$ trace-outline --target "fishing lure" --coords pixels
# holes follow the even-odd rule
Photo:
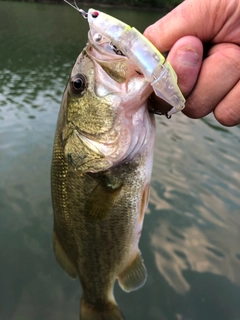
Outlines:
[[[139,69],[149,83],[151,84],[156,95],[170,104],[173,108],[165,114],[169,118],[175,113],[184,109],[185,105],[185,99],[180,90],[177,84],[177,76],[171,65],[149,40],[141,34],[138,30],[111,16],[102,12],[90,8],[87,12],[77,7],[75,0],[73,5],[66,0],[63,0],[81,13],[83,17],[87,19],[89,24],[91,37],[96,44],[100,43],[104,39],[108,39],[110,48],[117,54],[121,54],[127,56]]]

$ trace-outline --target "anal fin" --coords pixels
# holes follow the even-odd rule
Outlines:
[[[139,289],[141,287],[145,284],[147,277],[147,272],[140,252],[139,250],[135,258],[132,262],[118,277],[118,281],[120,286],[124,291],[128,292]]]
[[[63,249],[58,237],[55,231],[53,233],[53,243],[55,255],[57,260],[60,265],[65,271],[69,276],[75,279],[77,276],[77,271],[75,267],[72,262],[71,262],[64,249]]]

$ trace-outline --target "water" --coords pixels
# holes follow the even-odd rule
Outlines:
[[[50,191],[50,165],[55,125],[62,94],[71,66],[86,42],[87,22],[66,5],[58,5],[31,3],[0,2],[0,193],[0,320],[49,320],[78,319],[81,289],[78,281],[72,281],[56,263],[51,242],[53,224]],[[210,116],[202,120],[192,120],[178,114],[170,120],[157,117],[157,134],[150,203],[146,217],[140,245],[149,274],[148,281],[142,289],[129,294],[123,293],[116,284],[116,298],[127,320],[240,320],[240,172],[239,168],[240,134],[239,127],[229,129],[220,125]],[[103,9],[143,31],[146,26],[158,19],[161,13]]]

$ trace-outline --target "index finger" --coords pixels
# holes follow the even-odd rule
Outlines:
[[[161,52],[165,52],[169,51],[175,42],[179,39],[185,36],[190,35],[197,37],[204,42],[210,40],[217,34],[220,29],[225,17],[222,1],[216,0],[206,1],[186,0],[165,16],[149,27],[145,30],[144,34]],[[220,16],[222,11],[222,17]]]

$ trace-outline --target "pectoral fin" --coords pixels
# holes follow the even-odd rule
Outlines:
[[[109,185],[105,183],[100,183],[96,186],[88,200],[85,208],[88,215],[88,216],[93,218],[94,219],[103,219],[108,215],[114,204],[121,190],[122,185],[117,182],[117,183]]]
[[[55,231],[53,233],[53,243],[55,255],[57,260],[60,265],[65,271],[71,277],[75,279],[77,275],[77,272],[75,267],[68,257],[66,253],[62,247],[57,235]]]
[[[120,286],[124,291],[129,292],[135,290],[136,290],[142,286],[143,286],[146,281],[147,277],[147,273],[140,251],[138,251],[137,255],[130,265],[118,276],[118,281]]]

